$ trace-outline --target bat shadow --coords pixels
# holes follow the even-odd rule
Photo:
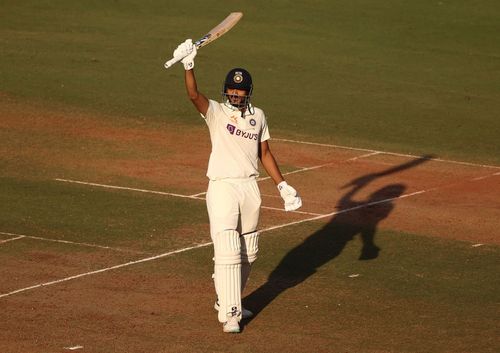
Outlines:
[[[434,157],[430,155],[426,155],[385,170],[381,172],[364,175],[355,179],[342,187],[348,191],[340,199],[336,206],[337,212],[327,224],[317,231],[313,233],[302,242],[289,251],[270,274],[266,282],[244,298],[245,306],[254,312],[253,318],[246,320],[242,326],[246,325],[283,292],[300,284],[316,273],[317,269],[337,257],[354,237],[359,235],[362,241],[362,246],[358,259],[363,261],[377,259],[381,250],[375,243],[375,237],[379,223],[390,215],[395,206],[394,200],[403,195],[408,186],[402,183],[394,183],[384,186],[370,194],[365,200],[354,200],[354,196],[361,190],[376,179],[415,167]]]

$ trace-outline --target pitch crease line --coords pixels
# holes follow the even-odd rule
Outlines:
[[[333,165],[340,162],[335,161],[336,162],[331,162],[320,165],[309,167],[300,168],[296,170],[281,174],[285,176],[301,172],[313,170],[321,168],[326,166]],[[342,161],[341,163],[358,160],[358,159],[365,158],[376,155],[381,153],[383,152],[374,151],[369,153],[368,153]],[[258,178],[257,180],[258,182],[267,180],[272,179],[268,176],[266,177]],[[190,196],[192,197],[198,197],[206,194],[206,192],[203,192],[192,195]]]
[[[117,189],[131,191],[136,191],[144,193],[148,193],[157,194],[176,197],[180,197],[198,200],[205,200],[205,198],[194,196],[195,195],[189,196],[176,194],[163,192],[144,189],[138,189],[126,187],[117,186],[106,184],[102,184],[94,183],[64,179],[60,179],[58,178],[53,180],[64,182],[92,186],[105,188],[112,189]],[[288,211],[291,213],[298,213],[311,214],[302,211]],[[279,211],[285,212],[285,210],[276,208],[276,210],[281,210]]]
[[[18,240],[26,237],[22,235],[12,238],[3,240],[0,240],[0,244],[2,244],[13,241]],[[7,234],[5,233],[0,233],[1,234]]]
[[[430,190],[421,190],[419,191],[402,195],[397,197],[385,199],[364,204],[354,207],[342,210],[336,211],[326,214],[324,214],[309,218],[288,223],[280,225],[270,227],[263,230],[261,232],[269,231],[289,226],[311,221],[318,220],[336,215],[353,211],[378,204],[385,203],[417,195],[425,193]]]
[[[143,252],[137,251],[117,248],[99,245],[95,244],[76,242],[64,240],[57,239],[53,239],[41,237],[25,235],[5,232],[0,232],[0,234],[7,235],[17,236],[17,238],[9,239],[7,241],[25,238],[44,241],[50,242],[54,242],[67,244],[79,246],[91,247],[96,248],[121,252],[133,253],[138,254],[146,254]],[[1,243],[6,241],[0,241]]]
[[[199,199],[199,198],[192,196],[185,195],[151,190],[135,188],[118,186],[88,182],[79,181],[75,180],[57,178],[53,180],[63,182],[72,183],[106,188],[132,191],[155,194],[185,198],[194,199]]]
[[[8,293],[0,294],[0,298],[6,297],[15,294],[38,288],[45,287],[72,280],[105,272],[118,269],[132,265],[151,261],[176,254],[191,250],[198,248],[205,247],[210,245],[213,243],[205,243],[181,249],[150,257],[129,262],[98,270],[88,272],[56,280],[35,285],[12,291]]]
[[[321,168],[339,163],[343,163],[353,161],[360,159],[365,158],[376,155],[382,153],[377,151],[374,151],[363,155],[351,158],[348,159],[341,162],[336,161],[332,162],[330,162],[320,165],[310,167],[306,167],[302,168],[282,174],[284,176],[285,176],[301,172],[313,170]],[[271,179],[268,175],[267,177],[259,178],[258,181],[262,181],[266,180]]]
[[[318,146],[335,148],[351,150],[356,151],[375,152],[381,154],[394,155],[394,156],[414,158],[421,158],[421,156],[400,153],[394,152],[380,151],[369,149],[359,148],[339,145],[313,142],[297,140],[280,138],[273,138],[274,141],[288,142],[293,143],[311,145]],[[448,163],[463,165],[478,167],[487,168],[500,169],[500,166],[489,165],[485,164],[479,164],[475,163],[452,160],[437,158],[429,158],[429,160],[434,161]]]
[[[212,245],[212,242],[208,242],[184,248],[154,256],[109,267],[72,276],[23,288],[6,293],[0,294],[0,298],[7,297],[19,293],[39,288],[53,285],[84,277],[109,271],[155,260],[188,251]],[[399,199],[416,195],[427,192],[426,190],[422,190],[413,193],[402,195],[398,197],[381,200],[361,205],[348,209],[337,211],[330,213],[316,216],[302,220],[279,225],[266,228],[260,231],[262,233],[302,223],[321,219],[333,216],[333,215],[348,212],[373,205],[393,201]]]
[[[317,216],[321,214],[316,213],[301,211],[296,210],[294,211],[289,211],[287,212],[293,213],[309,215]],[[283,208],[278,208],[266,206],[261,206],[261,208],[266,209],[278,211],[284,212]]]

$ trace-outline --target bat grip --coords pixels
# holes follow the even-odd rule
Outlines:
[[[182,60],[182,56],[181,58],[177,57],[173,57],[173,58],[167,61],[164,65],[164,67],[168,69],[169,68],[176,63],[181,60]]]

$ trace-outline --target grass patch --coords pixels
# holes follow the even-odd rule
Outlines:
[[[0,185],[0,215],[1,231],[82,242],[95,243],[100,245],[129,247],[139,250],[156,252],[193,244],[198,241],[206,241],[207,234],[198,230],[203,229],[208,232],[205,204],[173,198],[127,192],[113,191],[58,183],[54,181],[36,180],[21,180],[2,178]]]

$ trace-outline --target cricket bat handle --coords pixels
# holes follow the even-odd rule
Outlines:
[[[176,63],[181,60],[182,60],[182,57],[173,57],[173,58],[167,61],[164,65],[164,67],[168,69],[169,68]]]

